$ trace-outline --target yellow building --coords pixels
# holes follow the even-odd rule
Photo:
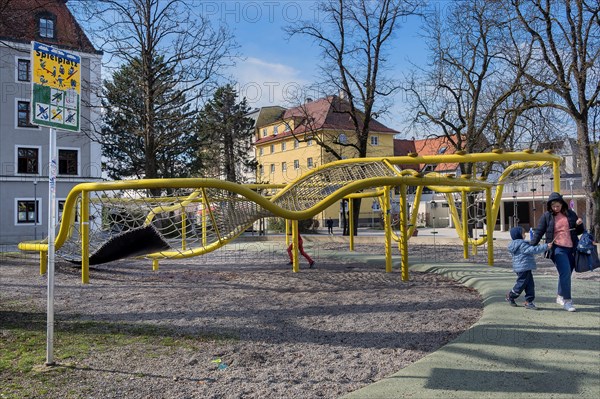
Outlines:
[[[257,170],[257,183],[289,183],[311,169],[338,159],[331,152],[337,153],[342,159],[358,157],[358,152],[355,146],[356,136],[351,118],[348,112],[349,104],[335,95],[313,101],[309,101],[300,106],[285,110],[277,121],[268,124],[257,126],[255,148],[258,165]],[[394,136],[398,132],[385,126],[376,120],[371,120],[367,156],[394,156]],[[359,225],[371,223],[375,215],[372,209],[373,201],[366,199],[362,201]],[[340,216],[340,206],[332,206],[323,213],[320,222],[322,227],[326,218],[331,217],[337,222]]]

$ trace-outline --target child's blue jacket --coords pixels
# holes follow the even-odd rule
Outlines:
[[[526,241],[522,239],[515,239],[508,244],[508,249],[512,256],[513,260],[513,271],[517,273],[536,269],[536,263],[534,255],[544,252],[548,249],[548,244],[540,244],[536,246],[532,246]]]

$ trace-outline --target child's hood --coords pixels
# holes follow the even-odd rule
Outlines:
[[[512,253],[516,253],[519,249],[525,242],[525,240],[521,239],[516,239],[512,241],[511,241],[508,246],[508,251]]]

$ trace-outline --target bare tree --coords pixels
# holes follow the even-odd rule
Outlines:
[[[600,241],[600,165],[599,158],[600,142],[590,140],[590,133],[596,132],[598,109],[600,105],[600,3],[596,0],[566,0],[562,1],[546,0],[511,0],[512,11],[515,15],[518,25],[514,25],[515,53],[519,56],[514,60],[520,71],[531,84],[556,94],[554,99],[542,105],[564,112],[571,118],[576,127],[579,152],[579,164],[582,176],[582,184],[586,194],[586,218],[588,226],[594,231],[596,240]],[[534,40],[530,48],[524,47],[521,38],[527,36]]]
[[[174,0],[167,1],[153,0],[104,0],[100,2],[81,2],[78,11],[90,18],[90,26],[102,49],[108,57],[106,61],[108,66],[121,65],[139,65],[139,76],[143,101],[143,111],[140,122],[140,130],[144,141],[145,177],[150,178],[158,177],[157,147],[156,138],[161,121],[157,120],[163,107],[168,105],[161,103],[161,93],[168,88],[162,86],[165,74],[169,73],[179,95],[186,100],[186,104],[197,105],[199,99],[212,89],[222,67],[231,60],[230,56],[233,48],[232,38],[224,27],[213,27],[208,19],[196,13],[198,8],[194,1]]]
[[[321,89],[340,94],[346,107],[335,111],[345,113],[351,118],[354,128],[355,140],[350,140],[356,147],[358,157],[367,157],[368,137],[372,120],[385,111],[387,98],[397,91],[398,86],[385,75],[387,52],[392,49],[394,34],[401,22],[402,17],[415,13],[420,0],[383,0],[379,1],[359,0],[328,0],[319,2],[318,8],[320,20],[306,21],[287,28],[288,35],[302,35],[313,39],[322,48],[323,60],[321,67],[323,79],[319,84]],[[353,216],[357,222],[361,200],[355,200],[355,212]]]
[[[505,36],[509,26],[509,21],[504,12],[497,4],[475,0],[453,3],[447,7],[443,18],[439,13],[430,13],[425,18],[425,37],[429,44],[432,62],[408,78],[405,89],[413,105],[409,110],[413,117],[413,123],[423,128],[433,137],[444,137],[457,151],[480,152],[495,148],[514,148],[518,143],[529,142],[539,139],[541,134],[551,130],[550,118],[545,118],[535,107],[547,97],[543,90],[529,86],[518,68],[514,68],[507,58],[511,55],[506,53]],[[461,164],[461,173],[471,173],[472,164]],[[487,174],[493,165],[489,165],[482,173]]]

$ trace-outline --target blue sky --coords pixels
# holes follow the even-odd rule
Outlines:
[[[233,31],[241,53],[244,58],[231,70],[232,77],[237,81],[239,93],[246,97],[252,107],[272,105],[290,106],[288,93],[318,80],[319,64],[321,58],[320,49],[310,38],[299,36],[287,38],[283,29],[287,26],[305,19],[312,20],[322,18],[317,12],[314,1],[306,0],[284,1],[242,1],[222,0],[204,3],[204,14],[214,20],[223,22]],[[418,64],[424,64],[426,55],[424,42],[418,35],[420,20],[416,17],[410,17],[402,20],[402,28],[397,31],[393,39],[390,54],[390,73],[399,77],[411,67],[409,61]],[[402,95],[398,95],[394,100],[394,110],[391,115],[381,118],[389,127],[401,130],[403,124],[398,113],[402,106]],[[326,93],[309,93],[309,97],[317,97]]]

